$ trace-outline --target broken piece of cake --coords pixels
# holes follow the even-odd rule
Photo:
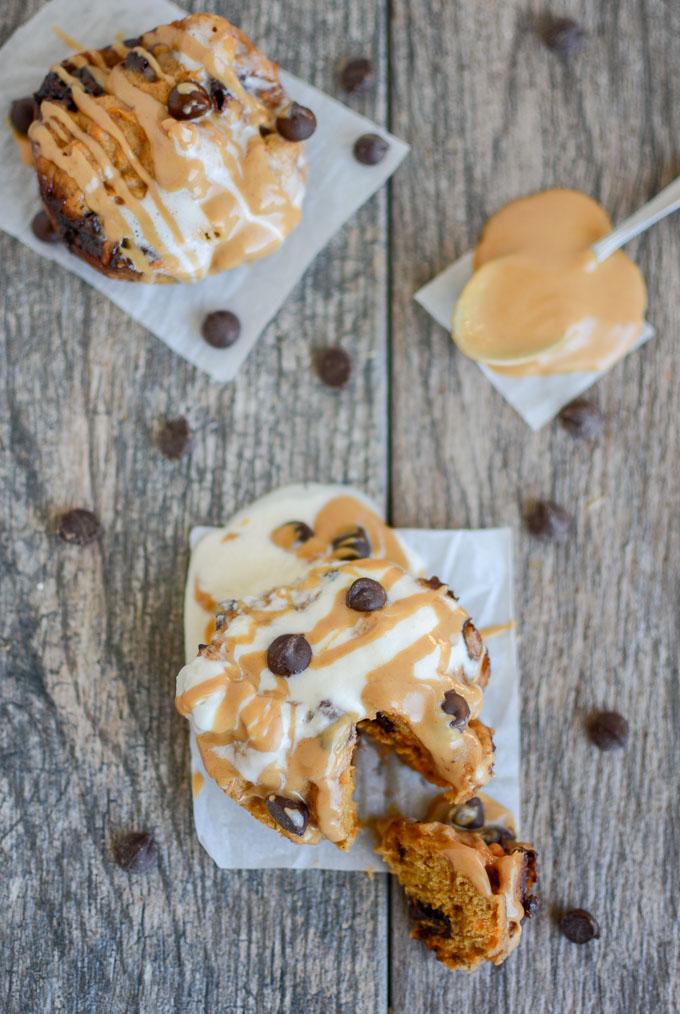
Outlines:
[[[54,229],[70,251],[101,272],[118,279],[149,282],[195,281],[276,251],[300,219],[306,179],[304,144],[317,125],[313,113],[291,101],[281,86],[278,66],[267,59],[241,31],[218,15],[199,13],[102,49],[77,53],[51,68],[34,97],[37,115],[28,131],[42,199]]]
[[[485,836],[482,825],[473,831],[437,821],[419,822],[398,817],[381,824],[381,840],[378,852],[398,879],[406,894],[413,926],[411,936],[420,940],[449,968],[472,970],[485,960],[500,965],[519,943],[523,920],[535,910],[536,854],[530,845],[515,841],[513,833],[499,834],[497,828]],[[447,796],[443,806],[451,808],[451,799]],[[463,819],[470,819],[470,807]],[[479,813],[478,807],[473,805],[472,812]]]
[[[394,750],[402,760],[434,784],[446,787],[456,801],[466,800],[490,779],[494,756],[491,732],[479,719],[490,664],[483,641],[465,610],[444,583],[411,575],[408,555],[396,536],[361,498],[313,486],[306,497],[297,488],[263,500],[232,522],[228,531],[209,534],[189,576],[187,628],[203,639],[198,655],[184,667],[177,678],[177,708],[190,720],[206,771],[223,790],[261,821],[296,843],[313,844],[324,838],[344,849],[350,846],[359,828],[354,801],[354,754],[359,730]],[[220,605],[204,593],[205,585],[218,586],[215,569],[222,567],[232,587],[254,592]],[[265,571],[258,568],[258,561],[269,561]]]

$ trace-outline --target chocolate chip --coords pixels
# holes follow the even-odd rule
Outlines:
[[[357,526],[358,527],[335,538],[332,542],[332,547],[337,558],[343,560],[355,560],[368,558],[371,554],[371,545],[367,533],[363,527]]]
[[[525,517],[525,522],[528,529],[533,535],[544,540],[562,543],[566,541],[572,524],[572,516],[563,508],[552,501],[537,501],[530,508]]]
[[[149,832],[131,832],[121,836],[114,842],[113,849],[114,858],[120,867],[129,873],[148,873],[157,866],[158,858],[157,845]]]
[[[409,914],[412,920],[417,923],[418,932],[420,937],[439,936],[451,936],[451,923],[449,917],[442,911],[419,901],[415,899],[409,899]]]
[[[315,115],[310,109],[293,102],[285,114],[278,117],[276,121],[276,128],[278,132],[284,139],[294,142],[301,142],[311,137],[317,126]]]
[[[598,712],[590,718],[588,725],[591,740],[600,750],[607,751],[622,748],[626,745],[629,733],[629,725],[626,719],[619,713],[610,711]]]
[[[305,637],[299,634],[284,634],[276,638],[269,647],[267,654],[267,663],[269,668],[274,674],[285,677],[289,677],[300,673],[307,669],[312,659],[312,649]]]
[[[304,802],[276,795],[270,795],[265,802],[270,814],[279,826],[288,833],[297,836],[303,836],[308,826],[309,814],[308,807]]]
[[[61,238],[55,229],[49,216],[45,211],[39,211],[34,217],[31,224],[32,231],[36,238],[45,243],[59,243]]]
[[[525,917],[531,919],[537,912],[540,906],[540,898],[533,894],[525,894],[522,898],[522,904],[524,911]]]
[[[141,36],[137,37],[131,38],[124,40],[123,44],[129,49],[134,49],[142,44],[142,40]]]
[[[240,335],[241,327],[240,320],[233,312],[226,310],[219,310],[206,315],[202,325],[201,332],[205,340],[214,348],[223,349],[231,346],[237,341]]]
[[[96,97],[103,95],[104,91],[94,76],[87,67],[82,67],[76,69],[73,73],[81,82],[86,93]]]
[[[466,725],[470,715],[470,709],[464,697],[453,690],[448,690],[445,695],[441,707],[445,714],[453,716],[453,720],[449,723],[450,727],[461,731]]]
[[[34,94],[34,98],[38,106],[44,101],[48,101],[65,104],[70,111],[76,111],[77,108],[74,102],[71,87],[54,71],[50,71],[46,76],[41,85],[38,91]]]
[[[587,33],[584,28],[572,19],[564,17],[555,17],[549,19],[543,26],[541,34],[546,47],[561,55],[572,55],[580,51],[584,46],[587,39]]]
[[[199,643],[198,646],[197,650],[199,654],[203,651],[208,647],[208,645],[204,643]]]
[[[209,85],[211,98],[218,112],[221,112],[228,97],[232,97],[223,84],[219,81],[211,77]]]
[[[192,432],[185,417],[181,416],[176,418],[165,420],[157,433],[157,445],[162,454],[170,460],[177,460],[186,452],[190,445],[192,437]]]
[[[32,96],[28,96],[13,101],[10,108],[10,121],[15,131],[22,136],[26,136],[29,128],[35,118],[36,112],[35,102]]]
[[[564,912],[559,921],[559,927],[561,931],[568,939],[577,944],[584,944],[600,937],[600,930],[599,925],[593,916],[586,910],[577,908]]]
[[[492,892],[497,893],[500,888],[500,875],[497,866],[489,866],[486,870],[487,875]]]
[[[362,164],[372,166],[380,163],[384,158],[388,150],[389,144],[380,135],[369,133],[359,137],[354,144],[353,151],[355,159]]]
[[[509,829],[495,825],[489,825],[481,830],[480,834],[484,841],[487,845],[494,844],[499,844],[504,847],[509,843],[515,840],[515,834]]]
[[[295,545],[303,544],[313,537],[314,533],[311,527],[304,522],[298,521],[293,521],[286,524],[293,527],[295,532]]]
[[[102,526],[96,515],[91,510],[80,508],[75,508],[64,513],[60,516],[57,529],[58,536],[65,542],[80,546],[84,546],[96,540],[102,532]]]
[[[594,439],[601,433],[604,422],[603,414],[597,406],[586,399],[577,398],[561,410],[559,417],[562,424],[572,437],[579,439]]]
[[[394,722],[386,715],[382,712],[377,712],[374,720],[379,727],[386,733],[393,733],[396,727]]]
[[[350,94],[364,94],[372,88],[375,78],[372,62],[366,58],[356,58],[348,62],[342,70],[340,79],[343,89]]]
[[[445,585],[437,576],[433,576],[428,579],[423,578],[419,579],[421,584],[428,587],[433,590],[437,590]]]
[[[386,591],[380,583],[372,579],[363,577],[354,581],[348,590],[346,596],[346,605],[353,610],[363,612],[370,612],[378,610],[384,607],[387,601]]]
[[[462,633],[469,657],[472,661],[478,661],[482,656],[484,649],[484,645],[481,635],[470,618],[463,623]]]
[[[339,388],[345,385],[351,376],[352,362],[350,355],[343,349],[338,347],[329,347],[318,352],[316,356],[316,370],[321,380],[329,387]]]
[[[265,125],[261,125],[259,129],[260,134],[262,138],[272,135],[275,131]]]
[[[157,80],[157,74],[147,58],[142,54],[133,49],[127,55],[123,63],[124,68],[142,76],[148,81],[152,82]]]
[[[168,111],[173,118],[180,121],[194,120],[206,114],[212,107],[211,98],[202,86],[192,81],[182,81],[171,90],[168,99]]]
[[[484,826],[484,808],[482,800],[478,797],[471,797],[467,802],[463,803],[456,807],[451,816],[451,822],[457,826],[469,830],[476,830]]]

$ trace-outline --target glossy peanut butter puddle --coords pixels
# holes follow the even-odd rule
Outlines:
[[[518,376],[602,370],[623,356],[641,335],[646,304],[646,287],[638,267],[621,251],[598,263],[590,247],[612,229],[611,220],[597,202],[577,190],[553,189],[511,202],[489,219],[474,253],[473,276],[458,301],[453,318],[453,338],[465,354],[501,373]]]

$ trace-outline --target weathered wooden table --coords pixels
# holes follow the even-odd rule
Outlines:
[[[2,1009],[14,1012],[358,1012],[531,1011],[654,1012],[678,1009],[678,738],[680,373],[674,365],[680,327],[680,226],[677,218],[662,223],[633,249],[648,279],[656,341],[612,370],[594,392],[608,415],[607,434],[593,445],[574,442],[556,425],[534,435],[411,300],[415,289],[472,244],[487,215],[513,196],[557,183],[581,188],[601,199],[616,219],[628,213],[678,173],[680,125],[680,5],[674,0],[565,1],[563,6],[592,30],[588,49],[568,62],[544,49],[532,31],[540,0],[253,0],[245,6],[231,0],[214,6],[237,22],[284,66],[335,94],[337,65],[346,55],[372,54],[379,72],[375,93],[353,103],[409,141],[414,149],[392,183],[362,210],[314,263],[233,384],[220,389],[83,284],[5,237],[0,238],[2,293],[2,666]],[[408,936],[403,898],[384,876],[276,872],[224,873],[215,868],[192,834],[186,725],[173,708],[174,676],[182,660],[181,595],[190,525],[218,521],[274,485],[300,479],[353,482],[383,501],[395,524],[429,526],[513,525],[517,533],[517,579],[522,671],[523,827],[541,849],[544,909],[507,965],[468,976],[448,972]],[[535,543],[521,531],[522,507],[535,495],[551,495],[576,513],[576,533],[563,548]],[[127,876],[109,858],[112,835],[130,826],[154,828],[161,850],[160,872],[147,878]],[[65,545],[47,532],[55,512],[77,504],[96,508],[106,526],[102,542],[85,549]],[[583,717],[600,705],[626,713],[633,731],[625,753],[601,754],[586,740]],[[321,386],[310,367],[312,349],[329,342],[342,344],[355,357],[354,381],[339,394]],[[160,457],[151,438],[158,417],[186,414],[196,432],[192,453],[175,464]],[[565,905],[583,905],[598,915],[603,937],[581,949],[558,935],[553,914]],[[39,6],[39,0],[5,0],[0,10],[1,39]]]

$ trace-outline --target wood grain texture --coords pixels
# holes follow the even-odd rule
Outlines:
[[[650,282],[650,315],[659,337],[609,373],[594,393],[610,418],[606,435],[594,445],[577,445],[555,425],[534,436],[411,299],[414,290],[472,243],[487,215],[512,196],[557,183],[583,188],[601,199],[616,219],[627,213],[680,171],[680,11],[675,0],[567,1],[563,6],[592,30],[588,51],[569,63],[545,51],[530,30],[543,5],[516,0],[282,0],[205,6],[230,16],[286,67],[336,95],[336,66],[348,55],[372,53],[378,70],[378,90],[353,104],[412,142],[412,155],[387,191],[370,201],[315,262],[232,384],[220,390],[83,284],[0,235],[3,361],[0,421],[2,722],[0,1004],[12,1012],[321,1012],[427,1014],[447,1010],[665,1012],[679,1006],[675,828],[679,825],[678,754],[679,379],[673,358],[680,322],[678,221],[665,222],[633,248]],[[357,483],[382,501],[389,492],[394,523],[440,526],[510,524],[517,530],[517,612],[522,632],[524,788],[523,826],[542,851],[544,909],[507,965],[468,977],[448,973],[408,937],[402,900],[382,877],[327,873],[223,873],[215,869],[192,834],[185,724],[172,709],[173,679],[182,658],[181,603],[187,532],[194,523],[221,521],[240,505],[279,483],[307,478]],[[534,544],[521,531],[524,502],[550,494],[575,511],[576,535],[563,549]],[[110,860],[110,841],[119,829],[149,826],[157,834],[161,857],[157,876],[127,877]],[[583,735],[586,713],[598,706],[619,708],[634,726],[625,754],[598,754]],[[94,506],[106,525],[100,544],[78,551],[48,533],[60,508]],[[344,393],[324,390],[309,367],[313,347],[338,341],[355,356],[355,378]],[[580,949],[559,937],[552,916],[563,905],[586,905],[602,922],[602,941]],[[186,413],[196,434],[190,456],[171,464],[153,448],[157,419]],[[8,0],[0,7],[1,40],[41,4]]]
[[[355,482],[383,501],[386,489],[386,193],[364,208],[318,259],[260,342],[235,383],[222,389],[181,360],[75,277],[52,267],[7,237],[0,237],[3,361],[1,494],[3,511],[1,612],[3,685],[2,903],[0,1008],[11,1011],[145,1012],[380,1011],[387,1006],[387,880],[329,873],[219,872],[193,835],[189,787],[187,725],[173,710],[174,677],[182,662],[181,606],[189,527],[198,522],[220,522],[254,497],[283,482],[310,479]],[[336,91],[333,57],[368,45],[380,70],[381,86],[360,107],[380,121],[386,111],[385,26],[381,3],[263,2],[218,5],[285,66],[328,91]],[[110,839],[122,828],[154,828],[161,853],[160,873],[145,879],[124,874],[109,858]],[[83,549],[65,545],[46,531],[55,512],[78,504],[96,509],[106,528],[100,544]],[[323,387],[310,369],[312,348],[338,342],[353,353],[357,369],[349,389],[338,393]],[[186,414],[196,434],[190,457],[169,463],[153,447],[153,431],[159,417]],[[0,11],[2,39],[40,5],[10,0]],[[146,26],[142,17],[136,26],[120,26],[126,36]]]
[[[592,32],[587,50],[568,62],[544,49],[531,30],[543,4],[394,0],[391,33],[392,128],[414,146],[411,158],[395,177],[392,190],[392,502],[394,523],[442,526],[512,525],[517,533],[517,614],[521,637],[523,725],[523,830],[540,848],[544,911],[527,929],[520,950],[502,967],[455,979],[408,939],[404,905],[395,891],[392,925],[391,993],[394,1011],[486,1010],[595,1012],[670,1011],[679,1005],[678,881],[667,854],[678,822],[679,616],[680,380],[675,364],[680,326],[680,236],[677,218],[665,222],[631,248],[649,281],[649,316],[659,334],[653,343],[612,369],[592,393],[609,417],[605,436],[593,445],[575,443],[556,423],[535,436],[411,298],[417,288],[471,246],[487,216],[515,196],[553,185],[575,186],[599,198],[616,220],[634,210],[679,172],[680,82],[671,69],[680,62],[680,7],[672,0],[559,4]],[[564,548],[538,544],[522,531],[522,510],[531,497],[552,497],[575,513],[575,534]],[[600,754],[585,738],[584,721],[591,708],[617,708],[631,719],[632,737],[626,753]],[[562,906],[583,906],[595,913],[603,929],[600,942],[580,949],[559,936],[553,918]]]

